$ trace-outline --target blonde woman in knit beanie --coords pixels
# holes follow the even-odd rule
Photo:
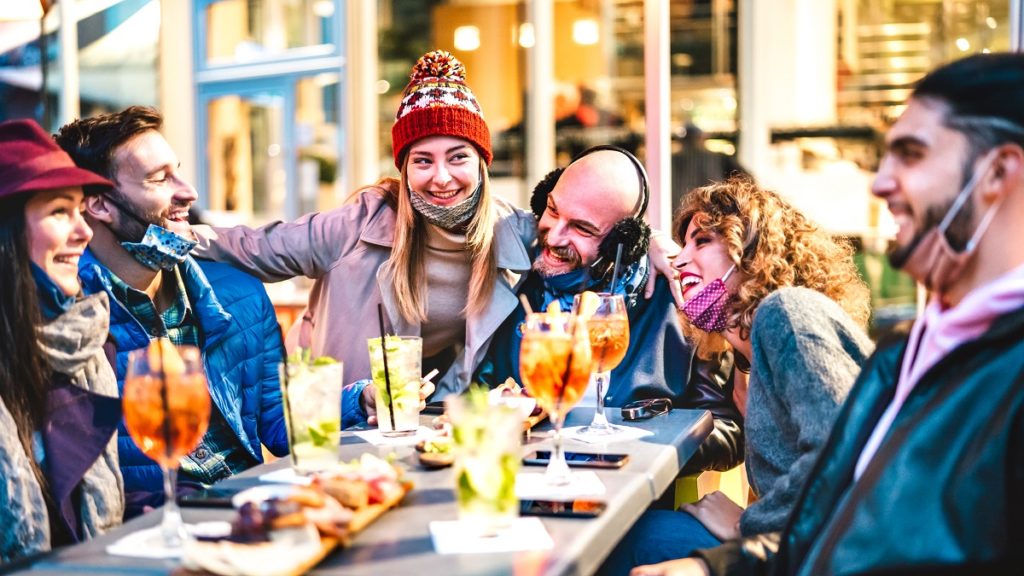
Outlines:
[[[483,360],[494,333],[518,305],[517,291],[530,270],[537,223],[534,215],[492,195],[487,172],[492,158],[490,134],[481,109],[467,82],[464,65],[447,51],[436,50],[423,55],[413,68],[392,128],[393,157],[401,178],[386,178],[356,191],[343,207],[305,216],[291,223],[276,222],[258,229],[194,227],[200,242],[194,253],[200,257],[224,261],[271,282],[303,275],[315,280],[303,319],[289,332],[288,348],[311,347],[313,356],[326,355],[343,361],[347,386],[343,408],[343,426],[374,418],[374,386],[366,386],[370,373],[366,339],[379,336],[377,303],[384,305],[386,330],[392,334],[423,337],[423,372],[437,368],[442,375],[435,385],[423,383],[421,399],[433,395],[433,401],[464,391]],[[665,235],[652,242],[653,267],[665,274],[673,273],[670,260],[679,247]]]
[[[366,339],[379,336],[377,303],[383,303],[388,333],[423,337],[424,372],[439,368],[435,399],[464,390],[484,354],[494,332],[517,305],[516,290],[532,264],[529,250],[536,236],[535,216],[491,195],[487,168],[492,158],[490,134],[481,109],[467,82],[464,65],[448,52],[437,50],[423,55],[413,68],[392,128],[394,159],[401,178],[387,178],[356,191],[344,206],[324,212],[309,214],[291,223],[275,222],[258,229],[195,227],[201,242],[195,253],[201,257],[225,261],[270,282],[302,275],[315,280],[306,312],[288,336],[289,348],[310,347],[314,356],[327,355],[343,361],[347,386],[342,413],[345,427],[374,415],[374,386],[366,386],[370,371]],[[425,399],[435,388],[426,382],[420,392]]]

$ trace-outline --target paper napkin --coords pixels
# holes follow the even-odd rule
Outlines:
[[[552,549],[553,541],[540,519],[535,517],[522,517],[514,520],[509,527],[492,536],[481,536],[476,531],[475,525],[460,521],[431,521],[429,527],[435,551],[440,554],[465,554],[492,553]]]
[[[572,471],[570,483],[564,485],[554,486],[547,483],[543,473],[521,472],[517,474],[515,491],[518,498],[522,500],[535,500],[539,499],[556,500],[571,500],[586,496],[599,496],[604,494],[606,490],[604,485],[594,471]]]
[[[653,431],[633,427],[617,426],[611,434],[595,435],[580,434],[580,430],[585,427],[581,426],[575,426],[563,429],[562,433],[564,438],[586,443],[591,444],[602,444],[634,440],[648,436],[653,435]]]
[[[424,426],[420,426],[415,433],[406,436],[388,437],[381,434],[379,430],[364,430],[354,431],[353,434],[367,442],[377,446],[412,446],[423,440],[434,438],[438,432]]]

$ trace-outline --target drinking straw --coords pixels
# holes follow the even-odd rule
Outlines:
[[[284,408],[287,421],[286,429],[291,453],[295,462],[294,453],[296,442],[294,424],[290,407],[290,394],[289,390],[290,382],[287,353],[285,348],[283,330],[282,326],[278,323],[278,331],[281,342],[281,363],[282,367],[281,372]]]
[[[382,303],[377,304],[381,345],[381,352],[383,360],[385,381],[388,398],[388,405],[390,421],[392,430],[396,429],[389,373],[388,362],[386,350],[386,344],[384,324],[384,315]]]
[[[571,375],[571,369],[576,338],[576,315],[572,312],[569,317],[570,337],[570,347],[567,357],[565,370],[563,374],[562,383],[559,393],[557,406],[560,411],[564,398],[565,391],[568,385],[569,379]]]
[[[163,338],[157,338],[156,342],[160,360],[160,376],[161,386],[160,391],[161,405],[164,416],[162,424],[162,430],[165,442],[165,456],[169,461],[173,451],[171,440],[171,417],[169,405],[168,390],[165,366],[165,357],[163,347]],[[170,462],[166,466],[173,466]]]
[[[519,298],[527,315],[532,314],[533,310],[531,305],[526,295],[521,293],[519,294]]]
[[[609,287],[609,293],[614,293],[616,283],[619,270],[620,263],[623,250],[623,244],[618,242],[616,253],[616,255],[613,267],[613,273],[611,283]]]

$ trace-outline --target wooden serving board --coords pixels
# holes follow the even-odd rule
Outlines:
[[[548,414],[542,409],[538,414],[532,415],[524,420],[524,432],[528,432],[534,427],[548,418]]]
[[[347,547],[355,536],[388,510],[399,505],[401,501],[411,488],[410,484],[402,483],[402,492],[398,493],[389,501],[367,506],[354,512],[354,516],[349,525],[349,532],[342,538],[331,537],[319,535],[319,549],[309,554],[304,554],[294,565],[274,571],[275,576],[299,576],[308,572],[338,547]],[[190,570],[186,568],[182,568],[174,572],[174,576],[210,576],[219,573],[205,570]],[[250,546],[264,546],[273,545],[264,543],[251,545],[220,542],[215,544],[222,546],[228,546],[237,550],[238,554],[245,555],[253,551],[245,549]]]

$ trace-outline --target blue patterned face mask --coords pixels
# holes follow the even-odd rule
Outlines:
[[[163,270],[171,271],[176,266],[182,263],[198,242],[183,237],[169,230],[150,223],[141,242],[122,242],[121,246],[126,250],[140,263],[156,271]]]

